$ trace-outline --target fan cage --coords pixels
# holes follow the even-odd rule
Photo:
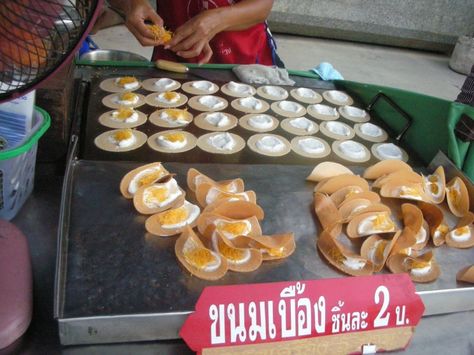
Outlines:
[[[86,33],[101,0],[0,0],[0,101],[14,98],[29,91],[50,75],[72,56]]]

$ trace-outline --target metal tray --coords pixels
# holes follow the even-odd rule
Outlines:
[[[218,285],[346,277],[326,264],[316,249],[317,221],[312,209],[313,185],[304,180],[317,162],[308,163],[267,161],[263,164],[254,164],[253,159],[237,163],[230,161],[215,162],[204,155],[203,161],[192,154],[188,154],[186,162],[176,162],[175,156],[150,157],[145,154],[137,157],[131,162],[116,160],[115,156],[94,155],[90,149],[90,135],[95,135],[91,116],[87,116],[87,127],[79,129],[81,137],[73,136],[69,161],[63,189],[60,223],[56,289],[55,315],[58,320],[61,344],[74,344],[121,342],[179,338],[178,332],[187,315],[193,311],[195,303],[204,287],[211,285]],[[122,198],[118,189],[120,180],[125,173],[149,160],[162,160],[169,172],[174,172],[181,187],[186,188],[186,172],[192,166],[218,180],[239,177],[243,178],[247,188],[256,191],[258,202],[266,213],[261,226],[265,234],[294,231],[297,247],[295,253],[285,260],[265,263],[256,271],[248,274],[230,272],[222,279],[216,282],[203,281],[192,276],[180,266],[174,254],[175,237],[161,238],[148,235],[144,227],[145,217],[135,211],[131,202]],[[471,263],[474,256],[474,249],[458,250],[443,246],[434,250],[442,271],[441,277],[433,283],[415,285],[425,302],[426,310],[425,315],[474,309],[474,288],[456,283],[455,276],[457,270]],[[91,113],[92,101],[84,107]],[[350,167],[361,173],[363,167]]]
[[[291,231],[295,233],[297,247],[295,253],[286,260],[264,263],[257,271],[247,274],[230,272],[218,282],[208,282],[196,278],[180,267],[174,254],[175,237],[159,238],[147,234],[144,228],[145,216],[138,215],[130,201],[122,198],[118,190],[119,182],[124,174],[140,164],[123,162],[99,162],[82,160],[74,163],[72,170],[71,202],[69,208],[69,233],[63,237],[62,264],[59,271],[62,284],[59,293],[59,311],[60,333],[63,344],[143,340],[175,338],[186,315],[191,312],[203,288],[209,285],[217,285],[345,277],[323,261],[316,248],[317,225],[312,208],[312,184],[305,182],[305,178],[311,170],[311,166],[263,165],[235,164],[230,165],[165,163],[168,170],[177,174],[178,183],[184,187],[186,172],[191,166],[218,179],[242,177],[248,188],[256,191],[259,204],[263,207],[266,216],[262,223],[262,229],[267,234]],[[442,269],[441,277],[434,283],[416,285],[417,290],[428,295],[424,302],[436,302],[431,306],[427,305],[427,313],[441,313],[440,306],[448,307],[445,311],[456,310],[464,301],[474,307],[474,287],[464,288],[454,280],[456,271],[473,261],[474,249],[458,250],[443,246],[434,250]],[[124,329],[117,328],[117,322],[123,322]]]

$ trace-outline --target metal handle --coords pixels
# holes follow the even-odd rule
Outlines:
[[[466,114],[463,114],[458,122],[455,127],[454,131],[457,137],[461,140],[465,142],[467,142],[474,141],[474,118],[472,118]]]
[[[180,73],[187,73],[189,69],[183,64],[166,60],[157,60],[155,63],[156,67],[163,70],[168,71]]]
[[[402,116],[404,117],[407,122],[405,126],[395,138],[398,142],[402,140],[403,136],[405,135],[407,131],[410,127],[413,121],[412,117],[405,111],[394,101],[389,97],[380,91],[369,103],[365,110],[370,113],[371,113],[374,107],[378,100],[382,98],[395,110]]]

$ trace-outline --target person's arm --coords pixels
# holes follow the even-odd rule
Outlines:
[[[155,11],[148,1],[149,0],[108,0],[111,7],[117,10],[125,16],[125,24],[132,33],[143,46],[155,46],[161,44],[156,40],[152,31],[146,26],[145,21],[163,27],[163,21],[159,15]]]
[[[246,29],[256,24],[264,21],[268,16],[271,10],[273,4],[273,0],[242,0],[234,5],[208,10],[197,15],[178,28],[174,33],[173,37],[169,43],[165,46],[184,58],[190,58],[198,56],[202,53],[203,57],[200,62],[204,63],[208,61],[212,54],[208,43],[217,33],[225,31],[237,31]]]

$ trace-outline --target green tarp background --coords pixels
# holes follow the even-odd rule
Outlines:
[[[401,108],[412,117],[413,121],[401,142],[409,151],[413,152],[427,165],[432,160],[439,150],[443,151],[459,169],[463,170],[470,180],[474,182],[474,146],[469,142],[464,142],[457,138],[454,132],[454,128],[463,114],[467,114],[474,121],[474,107],[425,95],[393,88],[348,81],[336,81],[335,83],[338,88],[356,96],[362,102],[366,105],[380,92],[384,93],[394,101]],[[405,119],[386,102],[381,100],[374,106],[373,111],[378,119],[384,122],[394,135],[398,134],[406,124]]]

